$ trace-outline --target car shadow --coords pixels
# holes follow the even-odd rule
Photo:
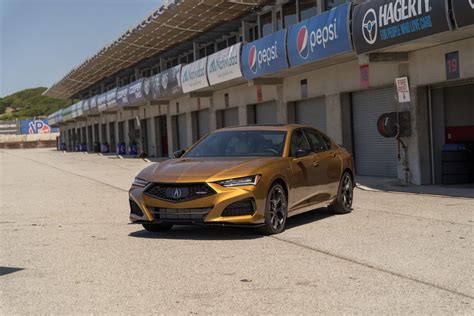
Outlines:
[[[222,226],[215,226],[181,225],[176,225],[169,232],[154,233],[143,230],[134,231],[129,234],[130,237],[138,238],[155,239],[182,240],[239,240],[258,239],[264,237],[264,235],[260,234],[256,228],[248,227]],[[305,213],[293,216],[287,220],[286,230],[290,230],[295,228],[301,226],[322,220],[335,215],[326,208],[320,208]]]

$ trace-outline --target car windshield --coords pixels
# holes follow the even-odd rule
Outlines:
[[[249,131],[245,130],[243,131],[224,131],[212,133],[207,136],[188,152],[185,156],[188,157],[231,157],[254,156],[262,156],[277,157],[282,156],[286,135],[286,131],[267,131],[261,130]]]

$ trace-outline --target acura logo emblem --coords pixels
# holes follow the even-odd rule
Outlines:
[[[174,199],[178,199],[181,198],[182,194],[182,192],[180,188],[175,188],[172,193],[172,195]]]

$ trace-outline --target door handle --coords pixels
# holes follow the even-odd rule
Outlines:
[[[331,158],[336,158],[337,154],[335,152],[331,152],[331,154],[330,152]]]
[[[320,165],[320,161],[318,160],[314,160],[316,161],[312,161],[314,162],[312,163],[314,167],[318,167]]]

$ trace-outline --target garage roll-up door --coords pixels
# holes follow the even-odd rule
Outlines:
[[[325,98],[316,98],[297,102],[295,105],[295,119],[296,123],[301,124],[308,125],[314,127],[318,129],[324,133],[326,133],[327,129],[326,117],[326,113]]]
[[[239,125],[238,108],[237,107],[233,108],[227,109],[223,111],[223,125],[224,127],[235,126]]]
[[[183,149],[187,147],[188,146],[187,141],[187,131],[186,118],[186,114],[182,114],[177,116],[178,139],[179,149]]]
[[[210,132],[209,110],[200,110],[202,111],[198,111],[197,117],[198,121],[198,138],[202,137]]]
[[[355,163],[356,167],[356,173],[360,175],[391,177],[397,177],[397,146],[395,138],[386,138],[380,135],[377,130],[377,120],[381,114],[395,111],[395,106],[394,89],[390,88],[359,92],[352,94],[352,101]]]
[[[276,124],[277,122],[277,114],[276,103],[274,102],[266,102],[268,103],[257,104],[255,107],[255,120],[256,124]]]

